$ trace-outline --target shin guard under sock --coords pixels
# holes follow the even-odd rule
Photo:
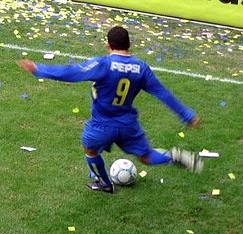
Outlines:
[[[104,161],[101,155],[95,156],[96,157],[86,155],[86,161],[91,171],[100,179],[102,179],[102,182],[106,185],[110,186],[111,184],[111,182],[107,173],[105,167]]]

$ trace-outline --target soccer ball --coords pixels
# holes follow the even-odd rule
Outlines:
[[[120,185],[127,185],[131,184],[136,181],[135,180],[137,176],[137,170],[133,162],[127,159],[117,159],[111,166],[110,171],[110,175],[111,179],[115,184]]]

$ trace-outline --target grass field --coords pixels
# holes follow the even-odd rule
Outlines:
[[[219,0],[182,0],[184,1],[177,0],[173,0],[169,1],[165,0],[149,0],[151,1],[143,0],[125,0],[121,1],[111,0],[72,0],[75,2],[84,2],[112,7],[120,8],[161,15],[164,16],[176,17],[193,20],[210,23],[213,23],[241,28],[243,28],[243,24],[242,7],[241,1],[238,1],[238,4],[224,4]]]
[[[59,234],[68,233],[68,227],[75,226],[75,233],[100,234],[126,233],[153,234],[179,234],[184,233],[207,234],[241,234],[243,227],[242,169],[243,165],[243,67],[243,36],[242,32],[198,25],[187,22],[113,11],[92,7],[88,5],[64,5],[56,4],[51,1],[19,1],[7,0],[0,3],[0,109],[1,113],[0,132],[0,234]],[[94,193],[85,188],[88,172],[80,147],[79,138],[85,121],[90,117],[90,83],[69,84],[45,80],[40,82],[17,67],[16,60],[24,57],[45,63],[65,63],[82,62],[81,56],[90,57],[105,54],[106,33],[114,24],[123,25],[131,32],[132,52],[153,66],[159,79],[168,87],[185,103],[195,109],[202,118],[202,126],[196,130],[187,129],[175,116],[156,100],[145,93],[141,93],[135,103],[140,112],[140,120],[154,147],[170,148],[175,145],[189,150],[198,151],[205,149],[221,153],[219,159],[206,159],[204,172],[197,175],[175,166],[146,167],[114,146],[112,153],[103,154],[108,168],[115,159],[125,157],[133,160],[139,172],[146,171],[148,176],[138,178],[133,187],[117,187],[117,191],[114,195]],[[57,57],[52,61],[43,60],[43,54],[38,50],[55,51]],[[21,146],[36,147],[37,151],[29,152],[21,150]],[[207,79],[192,78],[193,74],[203,74]],[[212,189],[220,189],[220,195],[212,196]],[[187,76],[175,74],[178,70],[187,72]],[[171,72],[159,72],[159,68],[165,68]],[[234,173],[235,179],[229,179],[228,173]],[[185,139],[178,136],[181,131],[185,133]],[[79,108],[80,112],[72,113],[73,108]],[[222,82],[212,80],[220,77]],[[159,182],[163,177],[164,183]]]

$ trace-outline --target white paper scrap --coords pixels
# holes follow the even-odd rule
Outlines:
[[[214,158],[219,157],[219,153],[216,152],[202,151],[200,153],[199,151],[199,156],[202,157],[209,157]]]
[[[55,55],[52,53],[46,53],[48,54],[44,54],[43,58],[44,56],[44,60],[45,59],[51,60],[54,59]]]
[[[29,152],[31,152],[36,150],[38,149],[31,147],[23,146],[20,148]]]

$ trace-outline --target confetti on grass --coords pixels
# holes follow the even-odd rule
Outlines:
[[[190,234],[194,234],[195,233],[191,230],[186,230],[186,232]]]
[[[212,191],[212,195],[215,196],[221,195],[220,194],[220,189],[213,189]]]
[[[236,177],[235,176],[233,173],[229,173],[228,175],[231,180],[235,180]]]
[[[74,226],[70,226],[69,228],[68,226],[68,231],[73,232],[76,230]]]
[[[76,114],[80,112],[79,108],[75,107],[77,108],[73,108],[72,111],[75,115]]]
[[[29,97],[30,96],[26,93],[24,93],[20,95],[20,98],[23,99],[28,99]]]
[[[81,40],[94,48],[100,48],[107,41],[103,38],[106,31],[116,24],[121,25],[131,31],[136,31],[132,39],[135,43],[135,48],[152,48],[144,53],[148,55],[158,63],[174,58],[179,59],[183,58],[183,61],[192,60],[192,54],[186,50],[187,46],[179,46],[174,43],[172,48],[167,42],[169,41],[176,42],[177,40],[181,44],[190,42],[202,56],[209,53],[218,55],[222,59],[228,60],[228,55],[233,52],[239,52],[243,50],[242,42],[243,34],[232,30],[226,30],[223,28],[216,29],[211,27],[196,27],[187,20],[182,20],[178,21],[165,19],[160,17],[151,17],[143,16],[137,13],[128,13],[115,11],[111,14],[112,10],[102,9],[97,6],[94,7],[84,3],[81,7],[76,8],[69,0],[55,0],[56,4],[51,4],[52,1],[24,1],[8,0],[3,2],[1,7],[0,25],[4,24],[10,26],[13,36],[20,40],[20,43],[26,39],[33,40],[45,39],[48,46],[54,46],[59,43],[64,50],[71,41],[74,42],[74,38]],[[217,59],[213,61],[199,58],[200,64],[209,70],[204,72],[212,72],[211,67],[205,65],[218,61]],[[169,47],[165,53],[161,46],[157,46],[154,42],[158,40],[164,42],[165,46]],[[241,78],[242,74],[236,71],[229,75],[233,77]],[[18,23],[26,23],[26,30],[20,30]],[[101,39],[96,41],[95,45],[90,39],[96,37]],[[139,35],[140,32],[146,31],[146,34]],[[83,27],[78,27],[78,25],[83,25]],[[54,55],[59,55],[55,51]],[[58,27],[55,26],[58,21]],[[65,37],[65,40],[59,39]],[[162,53],[162,56],[157,55]]]
[[[181,138],[185,138],[185,134],[183,132],[179,132],[178,134]]]
[[[36,151],[37,149],[32,147],[24,146],[22,146],[21,149],[22,149],[29,152]]]
[[[215,152],[211,152],[205,149],[203,149],[200,153],[199,151],[199,156],[202,157],[216,158],[219,157],[219,153]]]
[[[29,54],[26,52],[22,52],[22,56],[27,56]]]
[[[47,60],[51,60],[54,59],[55,55],[52,53],[46,53],[48,54],[44,54],[43,58]]]
[[[199,197],[200,200],[209,200],[209,195],[207,194],[201,194]]]
[[[142,171],[138,174],[142,177],[144,177],[148,174],[147,173],[146,171]]]
[[[222,108],[226,107],[227,106],[227,102],[225,100],[221,100],[220,105]]]

